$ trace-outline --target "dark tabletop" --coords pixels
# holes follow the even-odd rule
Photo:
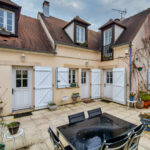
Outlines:
[[[69,124],[58,127],[57,128],[57,129],[74,149],[79,150],[87,150],[88,148],[86,146],[88,142],[99,138],[101,141],[102,142],[105,140],[127,133],[136,127],[137,126],[133,124],[116,117],[106,113],[101,114],[103,115],[90,119],[86,119],[85,121],[71,125],[69,125]]]

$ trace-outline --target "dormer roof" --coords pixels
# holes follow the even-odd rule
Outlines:
[[[83,24],[87,26],[92,25],[78,16],[77,16],[75,17],[62,28],[64,29],[72,23],[76,21]]]
[[[10,0],[0,0],[0,2],[11,6],[16,8],[20,8],[22,7],[18,5]]]
[[[113,25],[111,24],[115,24],[123,28],[127,28],[126,27],[124,24],[123,25],[119,19],[114,19],[116,20],[110,19],[109,21],[99,28],[99,30],[101,30],[107,27],[108,26]]]

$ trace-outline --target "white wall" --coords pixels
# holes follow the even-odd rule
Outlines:
[[[65,31],[73,42],[74,40],[74,23],[72,23],[67,27],[66,26]]]
[[[123,28],[117,25],[115,25],[115,42],[117,40],[124,30]]]

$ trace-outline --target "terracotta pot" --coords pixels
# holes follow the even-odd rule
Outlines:
[[[19,130],[20,122],[14,122],[17,124],[13,127],[9,127],[8,125],[8,129],[11,135],[17,134],[18,130]]]
[[[144,101],[144,108],[148,108],[149,106],[149,101]]]
[[[144,101],[137,101],[136,106],[139,110],[140,109],[144,108]]]

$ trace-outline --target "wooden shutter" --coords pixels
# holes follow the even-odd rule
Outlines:
[[[48,104],[49,103],[53,101],[52,96],[52,68],[50,67],[35,67],[35,107],[36,109],[47,108]]]
[[[101,70],[99,69],[92,69],[91,72],[91,97],[92,99],[96,99],[101,97]]]
[[[113,71],[113,101],[118,103],[123,104],[125,105],[126,103],[126,72],[125,68],[114,68]]]
[[[56,73],[56,82],[57,88],[68,88],[70,86],[69,83],[69,68],[57,68]]]

